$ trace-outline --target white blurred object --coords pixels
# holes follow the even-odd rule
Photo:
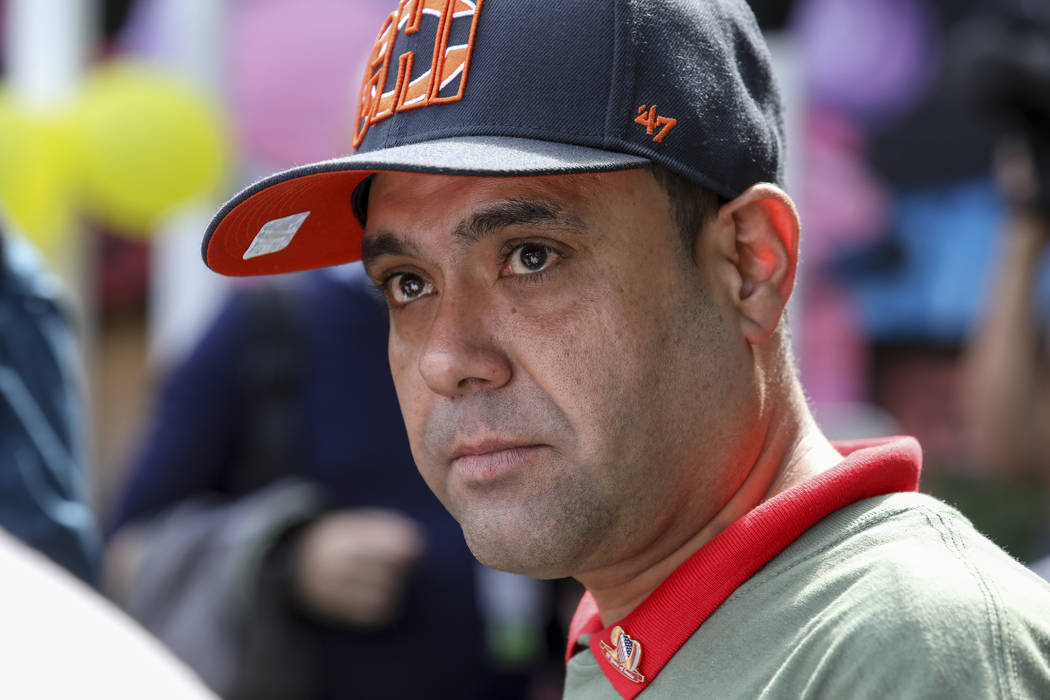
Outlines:
[[[0,531],[0,571],[4,571],[4,595],[0,597],[0,657],[7,660],[0,678],[0,697],[24,700],[42,700],[56,698],[105,698],[115,700],[165,699],[194,700],[214,697],[197,678],[145,631],[110,603],[43,557]]]
[[[90,0],[7,0],[4,21],[4,49],[5,81],[13,98],[40,113],[57,112],[71,99],[82,77],[91,45],[95,37],[96,3]],[[85,252],[82,238],[73,231],[67,231],[65,237],[69,244],[48,252],[49,261],[55,272],[73,292],[86,310],[90,309],[89,300],[82,300],[89,288],[88,268],[83,263]],[[87,324],[90,338],[92,325],[90,317]]]
[[[153,253],[150,280],[149,339],[148,351],[151,364],[162,367],[171,365],[193,346],[218,311],[231,285],[231,281],[209,270],[202,261],[200,249],[204,232],[217,206],[210,202],[188,206],[169,219],[157,232],[153,242]]]
[[[149,323],[150,328],[149,347],[151,361],[159,366],[168,365],[193,346],[217,310],[229,287],[229,281],[207,269],[201,260],[200,247],[205,229],[218,205],[216,201],[204,201],[188,206],[173,216],[157,231],[153,246]],[[147,0],[153,3],[149,8],[157,37],[149,58],[215,96],[222,96],[224,84],[222,69],[225,61],[223,46],[228,9],[226,3],[213,0]]]
[[[95,3],[83,0],[8,0],[4,41],[5,50],[6,82],[17,96],[37,108],[46,109],[55,106],[70,95],[79,82],[87,59],[90,42],[94,35]]]

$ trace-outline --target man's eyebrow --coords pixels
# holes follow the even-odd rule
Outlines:
[[[551,225],[582,231],[585,227],[583,221],[577,216],[552,203],[540,200],[515,199],[495,202],[474,213],[458,225],[452,235],[465,243],[475,243],[510,226]]]
[[[465,243],[475,243],[508,227],[519,226],[551,225],[578,231],[586,229],[583,221],[577,216],[552,203],[540,200],[515,199],[496,202],[483,207],[459,223],[453,232],[454,238]],[[366,267],[380,258],[386,256],[420,257],[421,253],[417,245],[411,240],[389,232],[363,238],[361,259]]]
[[[390,233],[383,233],[377,235],[363,238],[361,248],[361,260],[366,267],[379,258],[385,256],[418,256],[419,250],[415,243]]]

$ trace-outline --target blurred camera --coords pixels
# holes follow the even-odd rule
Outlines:
[[[952,35],[948,56],[956,88],[970,105],[996,125],[1002,136],[999,173],[1005,196],[1014,205],[1038,209],[1045,214],[1050,214],[1050,8],[1043,2],[1015,2],[1013,6],[1006,2],[995,15],[985,15],[964,24]]]

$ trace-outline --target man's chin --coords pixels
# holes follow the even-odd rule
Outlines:
[[[518,558],[503,556],[489,557],[471,548],[476,559],[482,564],[491,569],[525,576],[535,579],[558,579],[572,577],[572,567],[563,567],[559,568],[553,567],[548,562],[529,562]]]
[[[513,537],[501,536],[490,528],[483,528],[480,533],[464,526],[463,531],[468,547],[478,561],[489,568],[539,579],[552,579],[570,577],[578,561],[577,557],[565,557],[564,546],[558,546],[558,542],[545,542],[540,538]]]
[[[570,470],[562,470],[560,479],[552,478],[515,482],[481,492],[466,489],[445,494],[443,501],[461,526],[467,544],[477,559],[490,568],[541,578],[559,578],[571,576],[587,565],[614,529],[611,509],[602,501],[600,492],[580,479],[564,478],[573,474]]]

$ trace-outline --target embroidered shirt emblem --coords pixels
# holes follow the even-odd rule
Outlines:
[[[661,143],[677,123],[677,119],[663,116],[658,116],[657,109],[657,104],[650,105],[641,105],[638,109],[638,115],[634,118],[634,122],[646,127],[646,133],[653,137],[653,141],[657,143]]]
[[[633,682],[641,684],[645,682],[645,676],[637,672],[641,657],[641,644],[629,637],[620,626],[615,626],[611,633],[612,647],[601,639],[600,646],[605,657],[620,673]]]
[[[462,101],[474,47],[474,41],[483,0],[400,0],[398,6],[383,24],[366,67],[353,134],[353,146],[360,147],[370,126],[389,118],[395,113],[442,103]],[[418,57],[416,51],[406,51],[395,57],[393,53],[399,36],[408,37],[428,30],[434,33],[433,47]],[[387,89],[391,69],[397,72],[391,88]],[[453,37],[466,37],[466,43],[451,44]],[[424,16],[429,18],[424,29]]]

